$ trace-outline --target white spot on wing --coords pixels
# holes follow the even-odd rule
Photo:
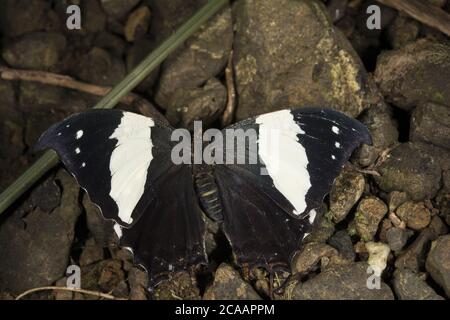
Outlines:
[[[295,209],[293,213],[299,216],[306,208],[305,194],[306,195],[311,186],[310,177],[307,169],[308,161],[305,149],[298,140],[297,134],[304,134],[304,132],[295,121],[292,113],[288,110],[282,110],[257,117],[255,121],[259,126],[259,148],[258,152],[261,159],[264,163],[268,173],[272,179],[275,187],[293,206]]]
[[[313,224],[315,220],[317,214],[316,210],[312,209],[314,210],[311,210],[309,213],[309,217],[308,219],[310,224]]]
[[[334,160],[336,160],[336,156],[334,155],[333,155],[330,157]]]
[[[337,148],[341,148],[341,144],[339,142],[335,142],[335,147]]]
[[[83,130],[78,130],[80,131],[77,131],[76,135],[76,139],[80,139],[83,135],[84,131],[83,133]]]
[[[309,237],[310,233],[305,233],[302,239],[303,241],[308,235]]]
[[[84,161],[81,166],[83,168],[87,167],[86,166],[86,163]]]
[[[80,154],[81,151],[80,148],[76,148],[75,151],[76,154]]]
[[[121,220],[126,223],[131,224],[133,220],[131,216],[134,209],[144,192],[145,185],[147,178],[147,173],[150,163],[153,158],[152,152],[151,129],[154,125],[154,121],[147,117],[128,112],[124,112],[120,124],[109,138],[118,140],[110,160],[111,184],[110,196],[116,203],[118,207],[118,215]]]
[[[338,127],[337,126],[333,126],[332,129],[333,133],[338,134],[340,133],[340,131]]]
[[[114,230],[119,239],[122,237],[122,229],[120,225],[116,223],[115,223],[113,227]]]

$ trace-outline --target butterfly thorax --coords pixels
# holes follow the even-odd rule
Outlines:
[[[219,195],[218,187],[214,177],[213,166],[203,165],[195,165],[194,168],[194,174],[195,184],[199,198],[200,203],[203,209],[208,216],[212,219],[217,222],[221,222],[223,220],[222,209],[222,204]]]

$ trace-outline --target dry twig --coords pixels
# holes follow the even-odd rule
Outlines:
[[[232,123],[234,115],[236,103],[236,92],[234,80],[233,59],[233,51],[231,51],[229,57],[226,69],[225,70],[225,74],[227,90],[227,103],[226,108],[223,114],[221,119],[221,123],[222,127],[226,127]]]
[[[83,289],[70,288],[66,287],[48,286],[45,287],[41,287],[28,290],[21,294],[16,297],[15,300],[19,300],[28,295],[37,292],[49,290],[54,290],[67,291],[84,294],[110,300],[128,300],[123,298],[118,298],[112,295],[100,292],[87,290]]]
[[[4,80],[9,80],[30,81],[48,85],[57,86],[82,92],[98,96],[105,96],[112,88],[107,87],[90,84],[79,81],[69,76],[63,75],[42,71],[13,69],[2,66],[0,66],[0,77]],[[134,93],[130,93],[120,100],[124,104],[128,106],[137,106],[141,113],[147,116],[153,115],[152,112],[156,112],[154,107],[144,98]]]
[[[422,23],[428,26],[436,29],[440,31],[450,37],[450,15],[443,10],[438,7],[424,2],[419,0],[376,0],[379,2],[387,6],[394,8],[399,11],[403,12]]]

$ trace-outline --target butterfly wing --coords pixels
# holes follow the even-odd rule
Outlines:
[[[256,148],[252,149],[249,144],[245,149],[247,153],[243,156],[239,155],[234,145],[228,143],[230,137],[224,133],[227,153],[234,153],[235,160],[246,158],[245,164],[216,165],[215,170],[215,177],[223,207],[223,227],[236,255],[237,262],[251,266],[264,265],[270,269],[279,266],[289,269],[292,257],[314,221],[316,214],[315,209],[321,205],[325,196],[330,190],[333,182],[355,148],[362,143],[371,143],[370,135],[365,127],[359,122],[333,110],[308,108],[293,110],[284,110],[259,116],[234,125],[230,129],[255,130],[257,137]],[[254,158],[257,163],[250,164]]]
[[[275,198],[277,194],[273,197],[262,191],[253,176],[244,170],[227,166],[221,166],[215,169],[215,175],[223,210],[223,229],[232,247],[237,263],[242,266],[250,268],[258,266],[264,267],[270,270],[290,270],[290,262],[294,253],[298,248],[309,227],[304,220],[290,217]]]
[[[115,231],[121,239],[120,245],[128,247],[134,251],[136,260],[148,270],[151,281],[156,280],[160,275],[184,269],[192,265],[206,262],[204,247],[204,239],[205,227],[197,202],[193,187],[192,168],[188,165],[175,165],[171,160],[172,141],[170,140],[172,129],[150,118],[132,113],[115,110],[94,110],[72,116],[48,129],[41,137],[36,147],[38,149],[50,148],[55,150],[66,167],[75,177],[82,188],[87,191],[92,201],[98,205],[106,219],[112,219],[116,222]]]

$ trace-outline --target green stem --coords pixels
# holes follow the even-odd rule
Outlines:
[[[94,106],[94,108],[111,109],[126,95],[130,92],[143,80],[180,45],[201,27],[200,26],[208,20],[226,4],[229,0],[210,0],[207,4],[198,11],[173,34],[151,53],[118,84]],[[57,155],[54,151],[48,150],[11,185],[0,195],[0,215],[16,200],[22,195],[47,172],[58,164],[59,160]]]

